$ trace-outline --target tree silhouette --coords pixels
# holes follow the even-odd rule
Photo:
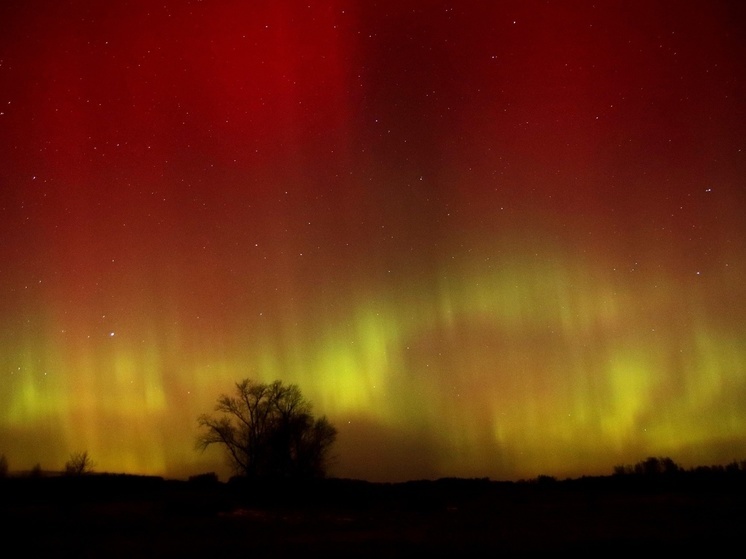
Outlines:
[[[94,464],[86,451],[82,452],[76,452],[70,455],[70,459],[66,462],[64,471],[66,475],[70,475],[77,476],[87,474],[92,472]]]
[[[324,417],[316,419],[311,413],[311,404],[304,399],[298,386],[293,384],[285,386],[279,380],[269,384],[259,383],[246,379],[235,384],[235,396],[221,395],[215,407],[216,415],[203,414],[197,420],[202,431],[197,440],[197,447],[202,450],[214,444],[222,445],[236,474],[252,478],[303,478],[324,477],[326,471],[330,448],[336,439],[337,429]]]

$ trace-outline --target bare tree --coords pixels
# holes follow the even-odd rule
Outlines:
[[[337,431],[325,416],[317,419],[312,416],[310,403],[304,399],[297,385],[283,385],[279,380],[269,384],[259,383],[246,379],[235,384],[235,396],[221,395],[215,407],[216,415],[203,414],[197,420],[202,431],[197,440],[197,448],[203,450],[214,444],[222,445],[236,474],[248,477],[272,477],[295,478],[321,477],[325,475],[330,449],[336,439]]]
[[[89,456],[87,451],[82,452],[76,452],[70,455],[70,459],[65,463],[65,475],[74,475],[78,476],[90,473],[93,471],[94,464]]]

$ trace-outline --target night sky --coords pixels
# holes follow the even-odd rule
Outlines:
[[[388,481],[454,476],[502,479],[603,474],[651,456],[669,456],[685,467],[746,459],[746,11],[738,1],[254,1],[5,1],[0,8],[0,449],[12,469],[60,469],[72,452],[88,450],[97,470],[182,477],[206,471],[229,475],[220,450],[196,452],[197,419],[241,378],[298,384],[318,415],[326,415],[339,431],[331,475]]]

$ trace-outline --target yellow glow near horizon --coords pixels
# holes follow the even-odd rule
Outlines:
[[[71,355],[57,339],[44,357],[27,350],[4,415],[5,425],[45,425],[49,436],[60,437],[56,461],[64,460],[63,449],[87,447],[102,469],[165,473],[190,454],[195,416],[212,408],[216,394],[230,391],[234,381],[255,373],[263,382],[278,378],[299,384],[318,412],[334,418],[364,417],[393,428],[429,430],[442,468],[474,473],[476,463],[493,475],[518,475],[521,456],[530,457],[529,472],[562,472],[577,467],[609,469],[609,461],[634,461],[638,454],[697,446],[714,437],[739,437],[746,423],[746,413],[730,395],[744,390],[739,368],[746,354],[738,339],[719,332],[715,316],[691,324],[658,324],[657,332],[643,329],[656,320],[646,299],[632,306],[633,295],[616,285],[593,284],[594,268],[578,262],[563,267],[547,260],[548,253],[522,262],[496,261],[488,271],[469,276],[451,268],[437,291],[437,305],[432,305],[430,294],[410,289],[398,297],[361,300],[353,312],[320,329],[300,329],[292,324],[284,346],[235,346],[203,344],[190,363],[172,337],[164,346],[153,333],[144,338],[104,335],[97,341],[86,340]],[[681,316],[690,311],[665,298],[662,317]],[[240,355],[255,355],[242,369]],[[295,348],[289,356],[283,349],[289,343]]]

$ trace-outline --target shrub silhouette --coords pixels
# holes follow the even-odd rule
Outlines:
[[[83,452],[76,452],[70,455],[70,459],[66,462],[64,469],[65,475],[72,476],[78,476],[87,474],[92,472],[94,465],[86,450]]]
[[[311,405],[303,397],[297,385],[284,385],[279,380],[269,384],[259,383],[246,379],[235,384],[235,396],[221,395],[215,407],[216,415],[203,414],[197,420],[202,431],[197,440],[197,447],[203,450],[215,444],[223,447],[236,474],[249,478],[316,478],[325,476],[330,449],[336,438],[336,428],[324,417],[316,419],[311,413]]]

